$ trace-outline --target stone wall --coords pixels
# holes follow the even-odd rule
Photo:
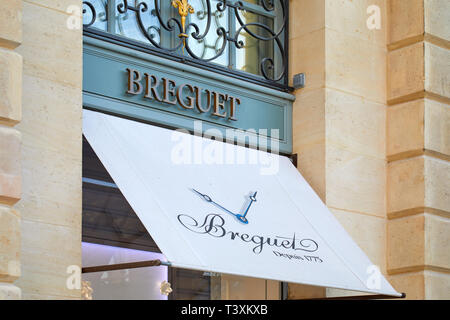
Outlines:
[[[16,125],[22,120],[22,56],[16,51],[22,42],[22,0],[2,0],[0,14],[0,300],[7,299],[21,299],[21,289],[13,282],[20,277],[20,246],[21,240],[20,219],[20,211],[13,206],[21,197],[22,182],[21,163],[21,134]]]
[[[23,57],[23,102],[21,123],[16,125],[22,136],[21,164],[22,168],[22,199],[14,206],[21,212],[21,264],[22,274],[15,284],[21,288],[23,299],[57,299],[80,298],[80,291],[67,288],[66,281],[69,276],[66,272],[68,265],[81,265],[81,198],[82,126],[81,122],[82,110],[82,29],[68,29],[67,22],[69,15],[66,11],[70,5],[76,5],[81,8],[81,0],[23,0],[22,5],[22,20],[23,36],[22,45],[15,50]],[[1,2],[11,3],[11,0],[5,0]]]
[[[387,158],[388,162],[387,183],[387,209],[388,227],[387,268],[390,275],[389,279],[397,290],[405,292],[410,299],[450,299],[450,116],[450,2],[445,0],[390,0],[388,10],[390,24],[388,33],[387,140]]]
[[[356,242],[377,266],[386,275],[386,257],[385,252],[386,240],[386,160],[385,156],[386,126],[386,0],[360,0],[356,1],[340,0],[295,0],[291,2],[290,57],[290,78],[297,73],[306,73],[306,87],[296,91],[293,122],[294,134],[294,153],[298,153],[298,168]],[[360,294],[339,290],[290,285],[290,298],[302,298]],[[370,16],[366,10],[371,4],[379,7],[380,29],[369,29],[366,24]]]
[[[450,223],[449,219],[450,205],[450,123],[449,94],[450,54],[450,2],[443,0],[376,0],[371,1],[329,0],[295,0],[291,2],[290,59],[291,78],[296,73],[306,73],[306,87],[296,91],[293,122],[294,134],[294,152],[299,154],[299,169],[354,239],[380,269],[399,292],[405,292],[410,299],[450,299]],[[290,285],[290,298],[303,298],[342,295],[342,291],[295,285]],[[370,13],[366,10],[371,4],[380,8],[381,28],[370,30],[366,24]]]

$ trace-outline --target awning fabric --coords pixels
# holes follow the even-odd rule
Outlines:
[[[133,209],[170,263],[176,267],[208,271],[365,292],[400,296],[376,269],[368,258],[351,238],[297,170],[286,157],[158,127],[84,109],[83,116],[83,132],[95,152]],[[246,161],[238,161],[238,154],[245,156]]]

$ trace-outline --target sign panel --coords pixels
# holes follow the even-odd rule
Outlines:
[[[84,110],[83,129],[85,136],[110,174],[169,262],[178,267],[321,286],[400,296],[389,284],[380,273],[373,275],[376,268],[354,242],[287,158],[280,156],[132,121],[91,111]]]
[[[186,65],[90,38],[85,38],[83,62],[83,103],[85,107],[103,111],[174,128],[183,128],[193,131],[195,120],[203,121],[203,129],[214,128],[223,132],[228,129],[235,129],[254,132],[255,136],[269,141],[269,147],[275,141],[282,153],[292,153],[292,107],[293,95],[282,92]],[[249,145],[257,147],[259,142],[247,139]]]

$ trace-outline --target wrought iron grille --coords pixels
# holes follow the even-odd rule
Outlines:
[[[83,2],[83,23],[85,35],[105,40],[125,46],[231,76],[289,92],[288,79],[288,34],[289,0],[249,0],[245,1],[215,0],[91,0]]]

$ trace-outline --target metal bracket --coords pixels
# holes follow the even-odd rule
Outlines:
[[[98,266],[84,267],[82,269],[82,273],[88,273],[99,272],[119,270],[128,269],[148,267],[159,266],[163,265],[164,266],[171,266],[171,263],[158,260],[147,260],[149,261],[144,261],[128,263],[105,265]]]
[[[297,168],[298,160],[298,155],[297,153],[295,154],[290,155],[290,157],[289,157],[293,165]]]
[[[294,74],[293,81],[293,86],[295,89],[304,88],[305,86],[305,75],[304,73],[300,73],[295,75]]]
[[[317,298],[307,299],[293,299],[296,300],[367,300],[388,299],[402,299],[406,298],[406,294],[402,292],[400,297],[388,295],[381,294],[371,295],[350,296],[332,297]]]

